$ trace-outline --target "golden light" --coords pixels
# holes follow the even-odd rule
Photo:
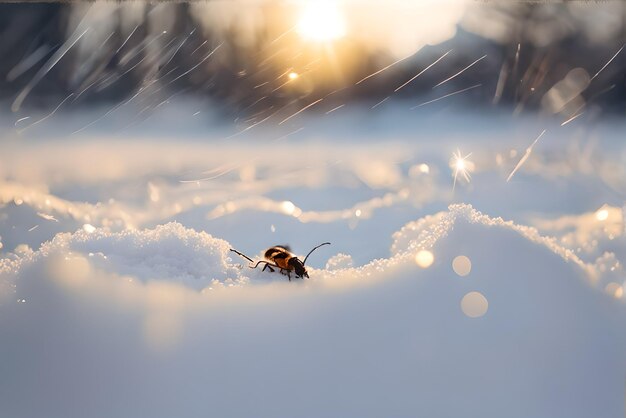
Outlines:
[[[624,293],[624,290],[622,286],[615,282],[609,282],[605,287],[605,292],[611,296],[618,299],[622,297]]]
[[[298,73],[294,72],[290,72],[288,75],[288,76],[290,80],[294,80],[298,78],[299,77]]]
[[[455,188],[458,177],[460,173],[466,181],[469,182],[471,178],[470,174],[474,169],[474,163],[467,159],[471,156],[471,152],[463,157],[459,149],[453,155],[450,161],[450,166],[453,171],[454,182],[453,183],[453,189]]]
[[[415,261],[418,266],[422,268],[427,268],[431,266],[433,264],[434,260],[434,256],[432,252],[427,250],[422,250],[417,253],[415,257]]]
[[[280,205],[283,213],[290,215],[294,214],[296,207],[291,201],[283,201]]]
[[[604,221],[608,219],[609,215],[609,214],[608,210],[604,207],[597,211],[595,215],[597,220],[600,221]]]
[[[297,31],[304,39],[321,42],[326,42],[335,40],[344,36],[346,31],[344,18],[338,5],[337,1],[327,0],[309,0],[303,6],[297,26]]]

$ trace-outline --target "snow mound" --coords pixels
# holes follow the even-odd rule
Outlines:
[[[74,234],[66,233],[59,234],[51,241],[43,244],[39,251],[28,253],[14,260],[7,259],[0,262],[0,274],[12,271],[16,272],[25,264],[34,263],[41,259],[61,254],[80,255],[87,258],[92,267],[100,271],[133,277],[145,282],[149,280],[167,280],[181,283],[196,289],[202,289],[215,280],[223,282],[229,279],[240,280],[240,270],[228,263],[229,244],[223,240],[217,239],[204,232],[198,232],[188,229],[177,223],[170,223],[151,230],[128,230],[116,233],[109,232],[103,229],[95,229],[91,233],[81,229]]]
[[[0,413],[15,418],[42,416],[57,418],[204,417],[208,415],[236,417],[357,417],[470,416],[516,418],[565,416],[573,418],[623,415],[623,381],[626,370],[625,305],[589,286],[587,267],[572,254],[532,229],[483,215],[467,205],[455,205],[448,211],[408,224],[395,234],[392,256],[352,268],[349,254],[334,255],[324,270],[310,269],[311,279],[288,282],[283,275],[242,268],[239,259],[230,258],[228,242],[171,223],[149,230],[114,233],[99,229],[59,235],[36,251],[26,251],[1,261],[0,283],[12,283],[13,303],[0,303],[0,357],[4,362],[0,391]]]
[[[536,228],[522,225],[518,225],[511,221],[506,221],[499,217],[493,218],[478,211],[468,204],[449,205],[449,211],[426,217],[407,224],[399,231],[393,234],[393,243],[391,249],[392,254],[401,255],[432,248],[436,242],[449,234],[449,233],[459,221],[491,228],[497,227],[507,229],[516,232],[531,242],[542,245],[565,260],[575,264],[588,274],[590,279],[597,279],[598,273],[594,267],[583,262],[572,250],[560,245],[555,238],[542,236]]]

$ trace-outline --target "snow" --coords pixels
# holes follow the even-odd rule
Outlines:
[[[110,136],[5,139],[0,177],[0,415],[11,417],[89,418],[184,417],[382,417],[477,417],[623,417],[626,371],[625,208],[618,192],[626,187],[619,124],[598,129],[596,148],[580,148],[571,137],[575,121],[559,132],[549,129],[509,183],[506,179],[524,151],[542,129],[523,119],[485,123],[478,116],[453,118],[444,113],[403,122],[385,113],[363,124],[354,123],[349,113],[340,119],[355,129],[348,134],[325,120],[310,120],[309,129],[280,142],[260,131],[256,140],[184,137],[116,138]],[[312,247],[329,240],[306,261],[310,279],[288,281],[284,275],[248,268],[248,261],[229,251],[232,247],[257,260],[268,246],[288,243],[301,259]],[[474,170],[469,183],[458,181],[453,192],[449,158],[458,149],[471,154]],[[482,127],[461,135],[459,126]]]

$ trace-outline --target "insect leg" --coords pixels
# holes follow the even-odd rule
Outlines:
[[[273,267],[278,268],[280,267],[276,265],[266,261],[258,261],[254,266],[250,266],[250,268],[257,268],[261,263],[265,264],[265,266],[262,271],[263,271],[267,268],[269,268],[271,272],[272,272],[276,271],[273,268]]]

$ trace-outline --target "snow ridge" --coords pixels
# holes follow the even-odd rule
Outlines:
[[[93,231],[80,230],[74,233],[60,233],[36,251],[26,250],[0,260],[0,274],[3,288],[15,287],[15,279],[25,267],[39,264],[45,259],[60,255],[66,257],[82,257],[88,261],[90,268],[119,276],[131,277],[143,282],[154,280],[176,282],[194,290],[211,289],[216,286],[241,286],[279,281],[284,281],[284,277],[245,268],[248,264],[229,252],[230,244],[205,232],[199,232],[174,222],[151,229],[112,232],[102,227]],[[389,276],[385,271],[413,265],[415,254],[421,250],[430,250],[450,233],[459,221],[483,226],[510,229],[530,241],[545,247],[565,260],[573,263],[583,270],[592,283],[598,278],[599,270],[595,265],[585,263],[570,250],[559,245],[554,238],[542,236],[535,228],[516,224],[498,217],[493,218],[478,211],[468,204],[450,205],[448,211],[426,216],[406,225],[394,234],[390,258],[373,260],[366,265],[353,267],[348,255],[334,256],[324,270],[313,270],[311,284],[317,280],[358,279]]]

